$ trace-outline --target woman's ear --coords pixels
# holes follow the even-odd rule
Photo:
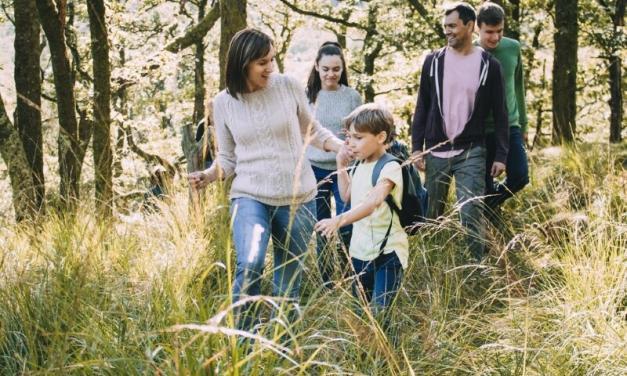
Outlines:
[[[317,62],[315,62],[314,65],[315,70],[318,72],[319,72],[319,67]]]

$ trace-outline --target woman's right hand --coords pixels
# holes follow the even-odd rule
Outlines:
[[[211,181],[209,174],[205,171],[197,171],[195,172],[189,173],[187,177],[190,185],[193,189],[198,189],[206,187]]]

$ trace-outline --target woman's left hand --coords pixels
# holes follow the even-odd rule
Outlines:
[[[329,151],[335,152],[337,153],[340,149],[344,143],[342,140],[335,136],[333,136],[326,139],[323,146],[324,151],[331,152]]]

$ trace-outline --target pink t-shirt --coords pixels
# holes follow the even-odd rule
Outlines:
[[[473,111],[476,93],[479,87],[480,81],[481,49],[477,47],[473,47],[473,51],[467,55],[460,54],[448,46],[444,58],[443,87],[442,100],[443,98],[443,116],[445,131],[448,139],[452,141],[461,134]],[[434,156],[442,158],[449,158],[461,154],[464,150],[452,150],[443,152],[432,152]]]

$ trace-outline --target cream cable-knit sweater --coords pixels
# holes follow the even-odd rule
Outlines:
[[[316,198],[316,181],[305,152],[306,144],[322,149],[325,141],[334,135],[316,121],[309,112],[308,103],[302,86],[293,78],[280,74],[272,74],[267,87],[258,91],[241,95],[238,101],[225,91],[221,91],[214,99],[214,122],[216,129],[218,155],[215,162],[222,168],[226,177],[235,174],[230,193],[230,198],[249,197],[269,205],[278,206],[303,203]]]

